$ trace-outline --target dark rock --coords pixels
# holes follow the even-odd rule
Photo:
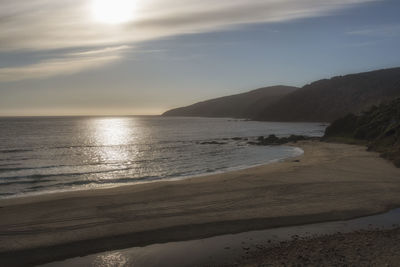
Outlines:
[[[248,142],[248,144],[255,145],[266,145],[264,146],[271,145],[280,145],[292,142],[294,142],[306,140],[312,140],[317,138],[303,136],[301,135],[292,135],[288,137],[282,137],[280,138],[273,134],[272,134],[267,137],[266,138],[262,136],[261,136],[257,138],[257,142],[252,141]]]
[[[215,141],[206,141],[204,142],[200,142],[201,145],[211,145],[209,144],[214,145],[223,145],[227,143]]]
[[[258,142],[250,141],[248,142],[247,143],[247,144],[252,145],[260,145],[260,143]]]

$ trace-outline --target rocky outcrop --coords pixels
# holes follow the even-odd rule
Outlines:
[[[367,144],[369,150],[380,152],[382,156],[394,162],[396,166],[400,167],[400,98],[399,98],[387,104],[382,104],[378,106],[373,106],[367,111],[359,115],[350,114],[333,122],[326,130],[323,140],[330,141],[337,141],[349,143],[363,143]]]

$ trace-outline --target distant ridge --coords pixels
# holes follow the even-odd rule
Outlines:
[[[246,118],[267,121],[317,122],[330,122],[349,113],[358,114],[362,111],[367,110],[370,106],[388,102],[400,96],[400,68],[393,68],[335,77],[317,81],[300,88],[285,86],[275,86],[262,88],[241,94],[224,97],[201,102],[185,107],[175,109],[165,112],[163,116],[192,116]]]
[[[270,105],[266,105],[263,111],[253,118],[258,120],[273,121],[309,121],[330,122],[349,113],[353,113],[357,114],[367,109],[371,106],[389,102],[395,98],[400,96],[400,68],[392,68],[343,76],[339,76],[329,79],[320,80],[312,83],[290,94]]]
[[[201,102],[188,106],[170,110],[164,113],[163,116],[190,116],[213,117],[251,118],[254,117],[262,111],[269,104],[277,101],[286,95],[293,92],[299,88],[280,85],[269,87],[261,88],[244,93],[222,97]]]

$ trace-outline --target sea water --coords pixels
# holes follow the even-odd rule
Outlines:
[[[220,118],[193,118],[150,116],[129,116],[125,117],[38,117],[0,118],[0,198],[4,198],[71,190],[92,189],[111,186],[182,178],[232,170],[272,162],[302,154],[301,149],[287,146],[262,146],[250,145],[248,141],[255,140],[259,136],[274,134],[278,136],[287,136],[294,134],[312,136],[322,136],[326,125],[318,123],[283,123],[261,122]]]

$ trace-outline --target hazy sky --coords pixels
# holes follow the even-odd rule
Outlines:
[[[336,75],[400,66],[400,1],[394,0],[174,0],[0,0],[0,116],[17,115],[134,114],[156,114],[171,108],[214,97],[241,92],[260,87],[278,84],[301,86],[311,81]]]

